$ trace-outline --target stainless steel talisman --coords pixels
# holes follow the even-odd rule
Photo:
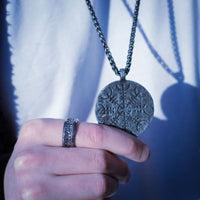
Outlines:
[[[123,69],[118,70],[118,69],[113,58],[105,39],[92,6],[90,0],[85,0],[91,15],[93,21],[101,42],[103,45],[104,49],[112,68],[116,75],[120,76],[120,80],[111,83],[104,88],[100,93],[98,97],[95,110],[98,123],[116,127],[121,129],[136,136],[140,135],[142,133],[146,130],[150,123],[153,117],[154,109],[153,100],[151,96],[147,90],[142,86],[134,81],[126,80],[126,76],[130,70],[131,63],[136,29],[140,0],[136,0],[135,8],[131,33],[127,58],[126,67]]]

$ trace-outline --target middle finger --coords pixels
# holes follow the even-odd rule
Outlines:
[[[117,156],[109,152],[104,150],[84,148],[73,148],[51,147],[43,147],[41,151],[37,151],[37,147],[34,148],[36,149],[31,151],[29,155],[26,155],[26,159],[24,162],[24,166],[29,166],[28,170],[35,169],[39,165],[40,169],[50,174],[57,175],[62,175],[85,174],[92,174],[97,173],[106,174],[113,177],[122,183],[126,183],[130,178],[130,172],[127,163]]]

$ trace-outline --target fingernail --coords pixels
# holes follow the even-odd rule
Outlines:
[[[145,161],[149,159],[148,158],[150,157],[150,152],[151,152],[149,147],[147,147],[149,146],[145,144],[145,146],[144,146],[141,158],[141,161]]]

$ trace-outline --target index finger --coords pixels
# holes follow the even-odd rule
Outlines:
[[[141,162],[147,160],[150,155],[150,148],[144,143],[140,140],[133,136],[121,130],[116,128],[98,124],[79,122],[76,127],[75,140],[75,145],[78,147],[90,148],[101,149],[106,150],[119,155],[129,158],[129,159]],[[52,119],[39,119],[37,120],[33,120],[26,123],[22,128],[20,132],[23,138],[23,141],[30,142],[33,144],[41,144],[51,146],[62,146],[62,135],[64,120]],[[26,138],[24,141],[24,136]]]
[[[141,141],[135,137],[119,129],[112,127],[104,125],[87,123],[80,123],[77,127],[76,144],[77,146],[82,147],[96,148],[103,149],[128,158],[137,161],[143,161],[147,160],[150,154],[150,150],[148,146]]]

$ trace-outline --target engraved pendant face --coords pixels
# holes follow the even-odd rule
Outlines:
[[[122,80],[120,81],[113,82],[108,85],[100,92],[96,105],[96,110],[95,110],[98,123],[113,126],[121,129],[136,136],[140,135],[142,133],[146,130],[150,123],[153,117],[154,109],[153,100],[151,96],[147,90],[142,86],[135,82],[126,80]]]

